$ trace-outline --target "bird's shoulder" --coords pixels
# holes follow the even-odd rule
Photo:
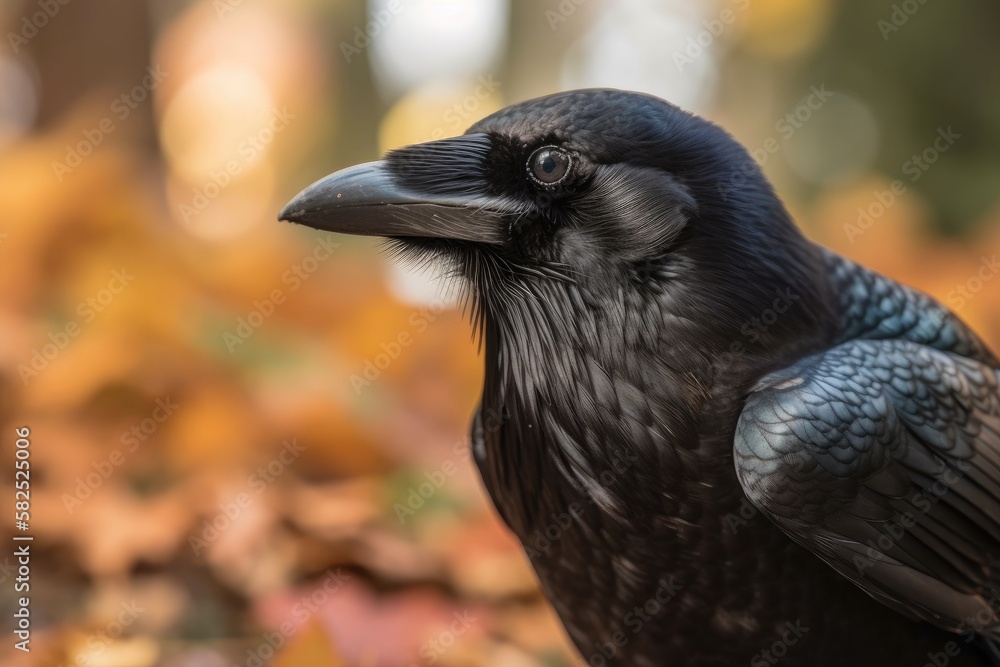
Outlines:
[[[831,284],[831,292],[839,304],[839,324],[835,344],[860,339],[882,340],[903,339],[977,360],[995,367],[1000,365],[996,357],[982,339],[951,310],[931,296],[854,262],[827,249],[820,249]]]

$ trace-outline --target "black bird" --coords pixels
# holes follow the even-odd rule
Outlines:
[[[1000,363],[980,338],[945,307],[928,297],[807,241],[747,152],[721,128],[652,96],[612,90],[583,90],[548,96],[509,107],[478,122],[465,135],[394,150],[381,161],[354,166],[317,181],[288,204],[280,218],[329,231],[387,237],[400,254],[444,259],[468,283],[473,323],[483,336],[486,371],[481,404],[473,424],[473,454],[495,506],[522,543],[548,596],[587,665],[934,665],[999,664],[1000,617]]]

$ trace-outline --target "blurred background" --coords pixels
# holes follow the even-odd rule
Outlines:
[[[28,531],[5,518],[0,536],[31,535],[31,654],[17,651],[9,627],[19,596],[13,547],[0,550],[1,663],[49,666],[478,665],[578,665],[519,548],[492,512],[467,453],[466,430],[480,390],[482,369],[468,325],[433,275],[410,273],[381,256],[376,240],[330,236],[275,221],[281,206],[305,185],[330,172],[407,143],[460,134],[469,124],[506,104],[569,88],[607,86],[651,92],[719,122],[752,150],[809,237],[936,296],[1000,348],[1000,282],[995,257],[1000,239],[1000,4],[987,0],[959,3],[875,0],[199,0],[4,0],[0,12],[0,431],[3,497],[13,515],[15,428],[30,428],[31,505]]]

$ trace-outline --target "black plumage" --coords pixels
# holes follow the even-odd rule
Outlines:
[[[971,330],[936,301],[806,241],[747,152],[720,128],[654,97],[606,89],[556,94],[509,107],[475,124],[465,136],[393,150],[384,160],[341,171],[312,185],[287,206],[281,217],[331,231],[387,236],[402,255],[443,260],[468,284],[472,317],[483,338],[486,373],[481,406],[473,425],[473,452],[487,489],[501,515],[521,540],[547,595],[587,664],[596,665],[942,665],[1000,664],[993,640],[1000,640],[1000,397],[997,359]]]

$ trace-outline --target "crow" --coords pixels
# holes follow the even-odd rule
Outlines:
[[[279,218],[334,232],[386,237],[393,251],[415,261],[442,260],[467,288],[469,314],[485,360],[484,387],[472,430],[473,456],[496,509],[524,547],[543,589],[586,665],[930,665],[1000,665],[1000,435],[1000,362],[981,339],[941,303],[806,240],[750,154],[724,130],[661,99],[638,93],[604,89],[567,92],[514,104],[474,124],[464,135],[392,150],[384,159],[343,169],[307,187],[286,206]]]

